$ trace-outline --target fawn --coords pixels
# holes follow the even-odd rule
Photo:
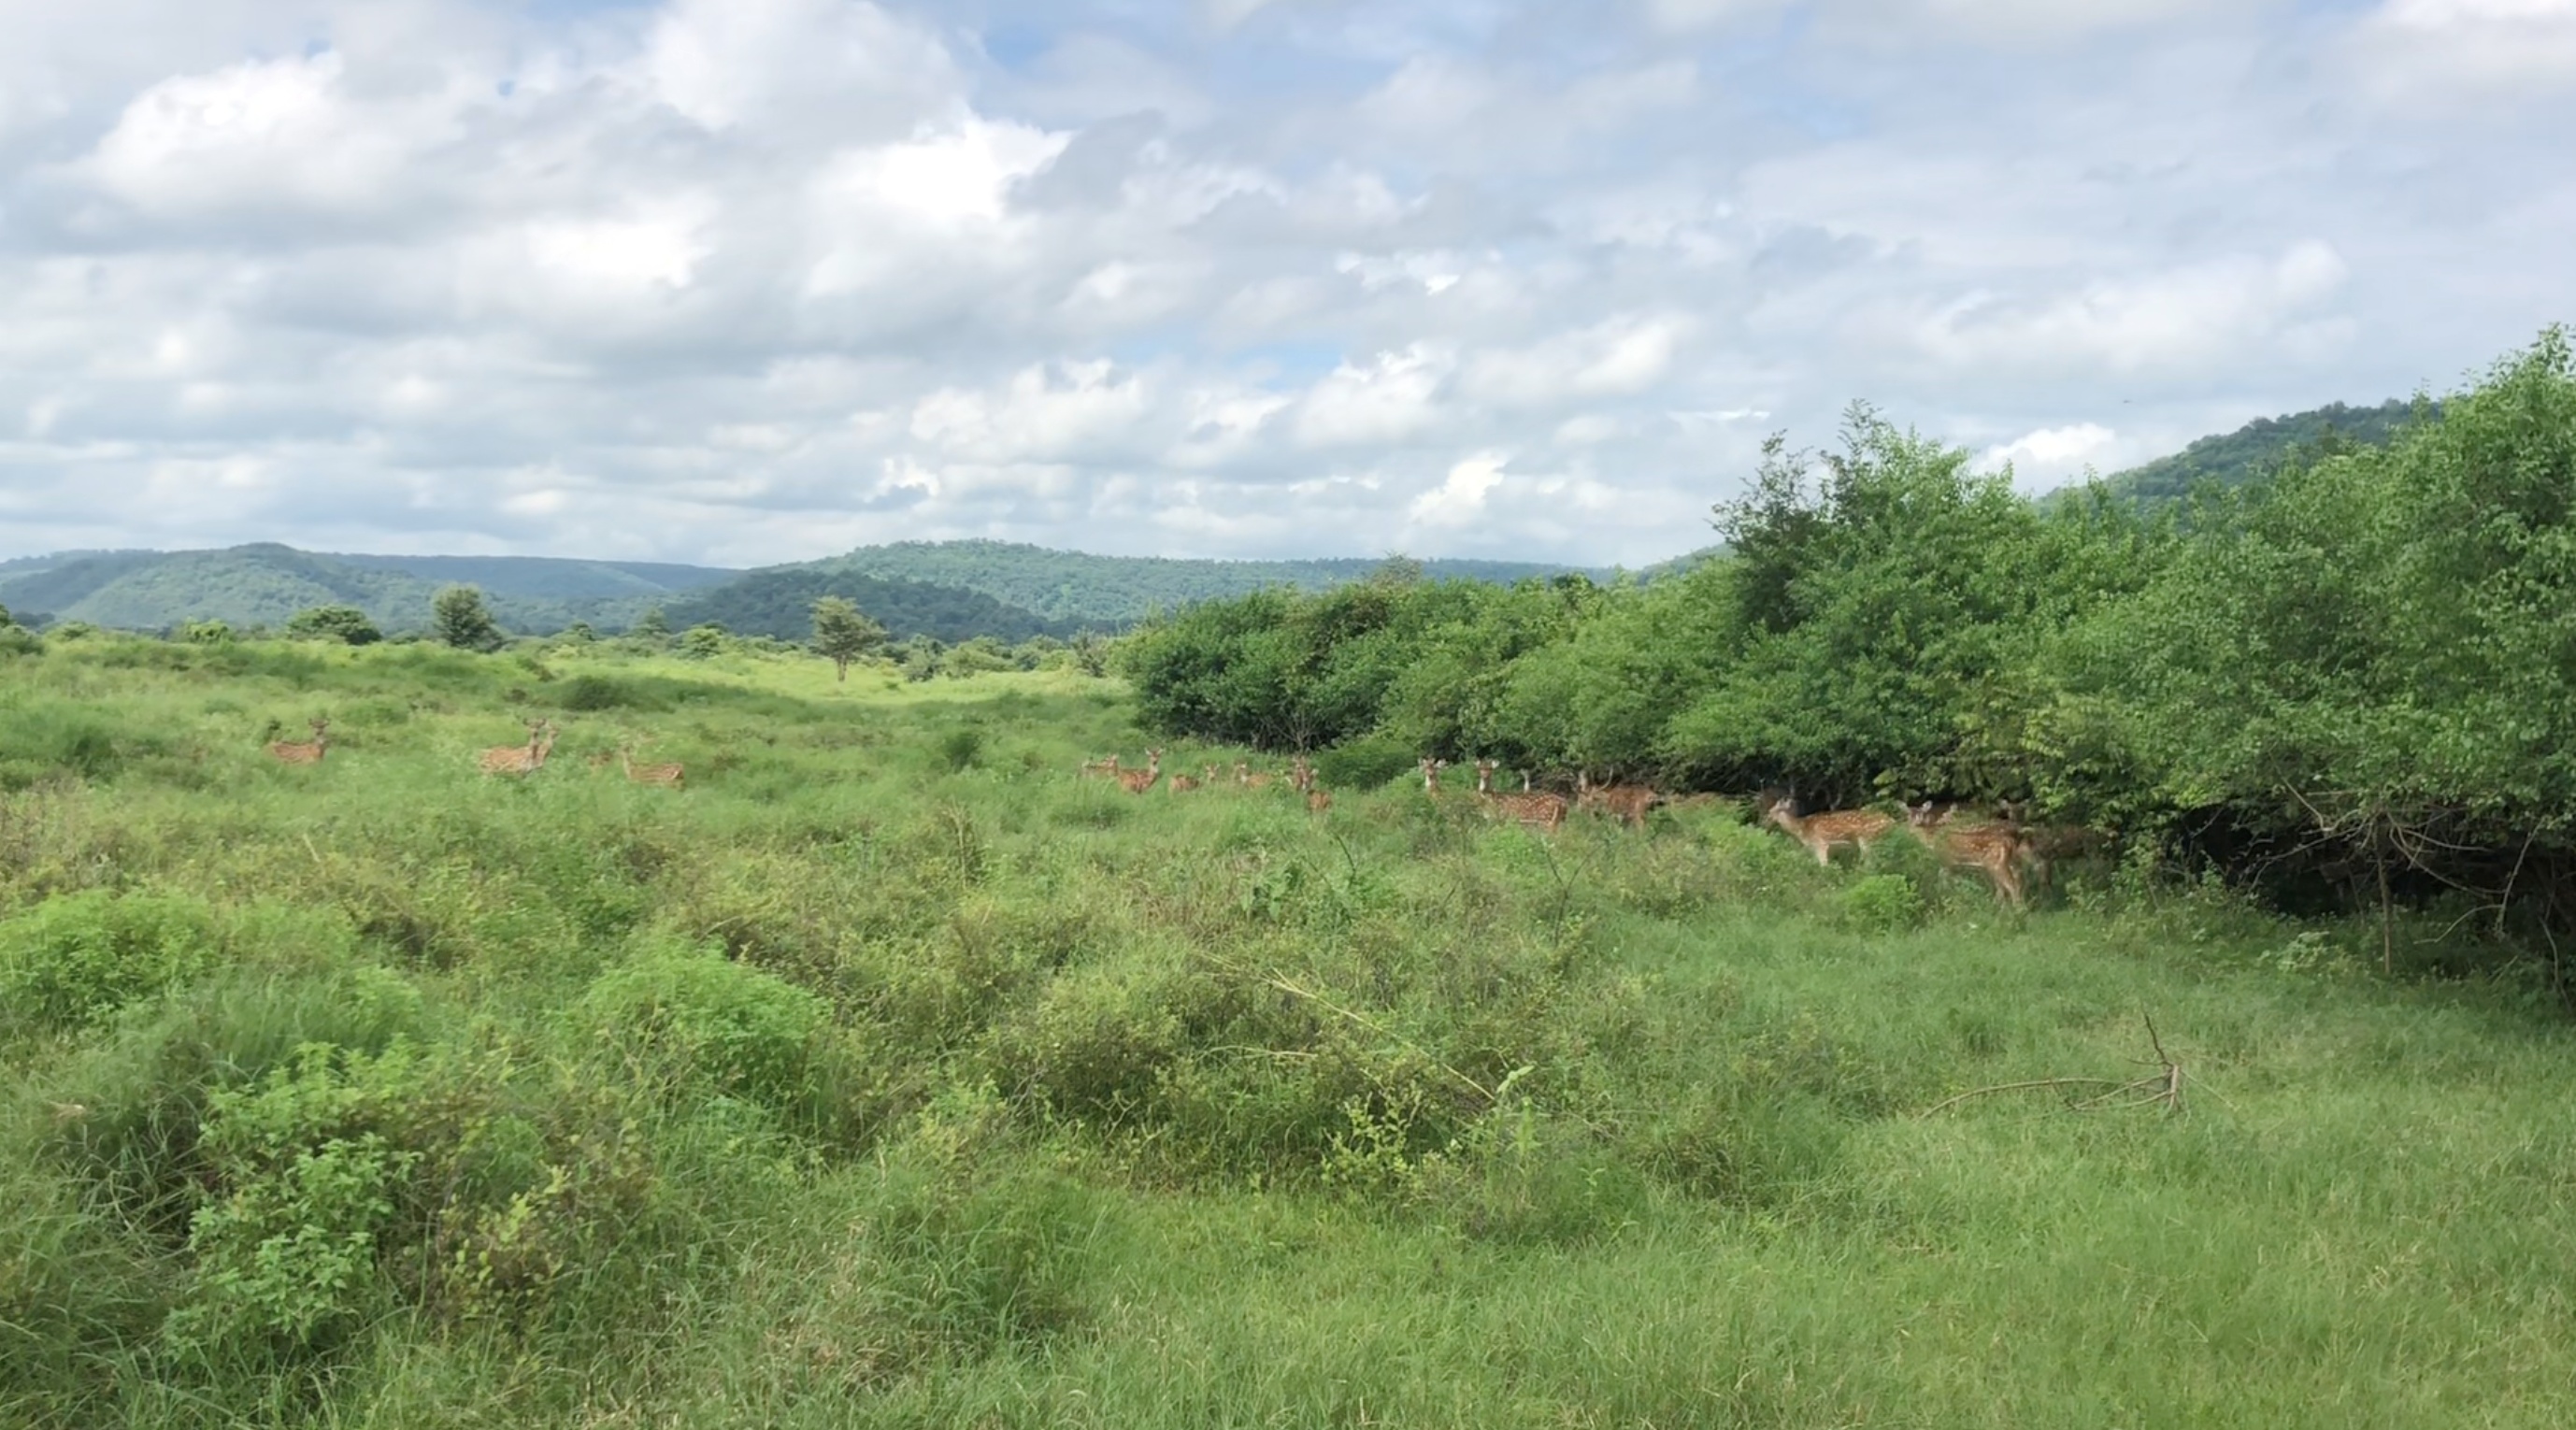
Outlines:
[[[321,763],[326,755],[328,743],[327,733],[328,723],[327,718],[316,718],[309,723],[314,738],[309,742],[274,741],[267,745],[267,751],[281,762],[290,764]]]
[[[555,742],[556,731],[551,721],[530,722],[530,739],[526,746],[493,747],[482,752],[479,764],[484,775],[507,774],[523,777],[542,767]]]

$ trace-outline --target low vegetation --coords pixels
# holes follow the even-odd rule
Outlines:
[[[2378,919],[2285,921],[2223,887],[2102,862],[2067,869],[2025,915],[1902,836],[1825,866],[1734,799],[1503,818],[1454,770],[1436,799],[1376,726],[1318,759],[1320,810],[1268,753],[1146,732],[1125,686],[1067,668],[910,682],[893,665],[730,644],[699,656],[578,640],[483,654],[425,645],[143,640],[91,633],[0,661],[0,1423],[33,1427],[743,1425],[2563,1425],[2576,1415],[2576,1230],[2553,1214],[2576,1164],[2576,1073],[2544,977],[2498,956],[2487,925],[2395,912],[2407,964],[2381,971]],[[1114,754],[1134,773],[1149,743],[1198,790],[1082,776]],[[537,745],[550,759],[486,775],[482,754]],[[294,761],[269,748],[310,727],[328,749]],[[1540,613],[1604,598],[1541,586]],[[686,779],[644,781],[643,751]]]

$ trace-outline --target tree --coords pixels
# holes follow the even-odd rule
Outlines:
[[[647,610],[630,628],[628,635],[655,641],[665,640],[672,634],[667,616],[661,607],[656,606]]]
[[[706,659],[722,654],[725,648],[727,632],[721,624],[709,622],[693,626],[683,636],[681,642],[681,655],[693,659]]]
[[[886,628],[864,615],[850,600],[835,596],[823,596],[812,603],[813,647],[817,653],[836,662],[836,680],[845,682],[849,664],[881,645],[886,639]]]
[[[325,605],[305,609],[290,619],[285,628],[290,638],[303,639],[335,640],[350,646],[361,646],[382,641],[383,634],[360,609],[348,605]]]
[[[453,585],[440,591],[433,601],[432,634],[441,642],[454,648],[487,652],[498,648],[503,638],[479,588],[471,585]]]
[[[4,628],[14,624],[8,608],[4,604],[0,604],[0,628]]]

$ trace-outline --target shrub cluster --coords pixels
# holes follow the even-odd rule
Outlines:
[[[2576,872],[2576,379],[2566,332],[2554,328],[2439,408],[2429,403],[2383,447],[2319,446],[2248,488],[2148,510],[2096,490],[2029,500],[1952,449],[1855,408],[1837,450],[1811,455],[1774,440],[1746,497],[1716,509],[1726,554],[1675,577],[1603,590],[1575,577],[1510,587],[1373,581],[1313,596],[1278,590],[1192,607],[1141,632],[1125,654],[1146,717],[1159,732],[1290,748],[1342,745],[1353,774],[1376,774],[1413,752],[1739,791],[1785,783],[1814,804],[1935,795],[2020,801],[2048,816],[2186,844],[2234,870],[2268,869],[2336,888],[2372,872],[2555,899]]]

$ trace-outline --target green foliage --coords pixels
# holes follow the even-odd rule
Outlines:
[[[1868,933],[1893,933],[1913,926],[1923,916],[1924,902],[1916,882],[1901,874],[1874,874],[1855,881],[1842,895],[1842,914],[1852,926]]]
[[[778,1108],[800,1103],[814,1091],[815,1041],[828,1015],[825,1005],[811,994],[759,970],[728,961],[720,952],[679,945],[661,945],[602,975],[584,996],[581,1013],[597,1037],[618,1047],[646,1077],[662,1077],[676,1085],[716,1090]]]
[[[714,623],[702,623],[693,626],[683,633],[679,643],[679,654],[689,659],[707,659],[723,654],[727,647],[727,632],[722,625]]]
[[[835,663],[836,679],[845,681],[849,665],[885,643],[887,628],[863,614],[853,602],[838,596],[818,597],[810,607],[813,649]]]
[[[504,640],[480,590],[470,586],[449,586],[439,591],[433,601],[430,630],[432,638],[454,649],[486,652],[498,649]]]
[[[1052,621],[963,587],[875,577],[808,566],[790,566],[755,571],[732,583],[696,594],[672,606],[674,620],[723,622],[731,630],[793,640],[812,633],[814,605],[824,599],[842,599],[881,624],[897,640],[926,635],[949,643],[986,635],[1012,643],[1040,635],[1070,636],[1076,628],[1072,623]]]
[[[330,640],[352,646],[368,645],[384,639],[382,633],[363,611],[351,605],[326,605],[306,608],[286,622],[285,633],[292,638]]]
[[[0,924],[0,1027],[59,1029],[93,1024],[125,1006],[183,984],[211,969],[219,955],[212,917],[205,905],[189,898],[128,895],[96,890],[53,899]]]
[[[234,640],[234,632],[229,623],[221,620],[203,620],[184,623],[176,632],[179,639],[194,645],[226,645]]]

